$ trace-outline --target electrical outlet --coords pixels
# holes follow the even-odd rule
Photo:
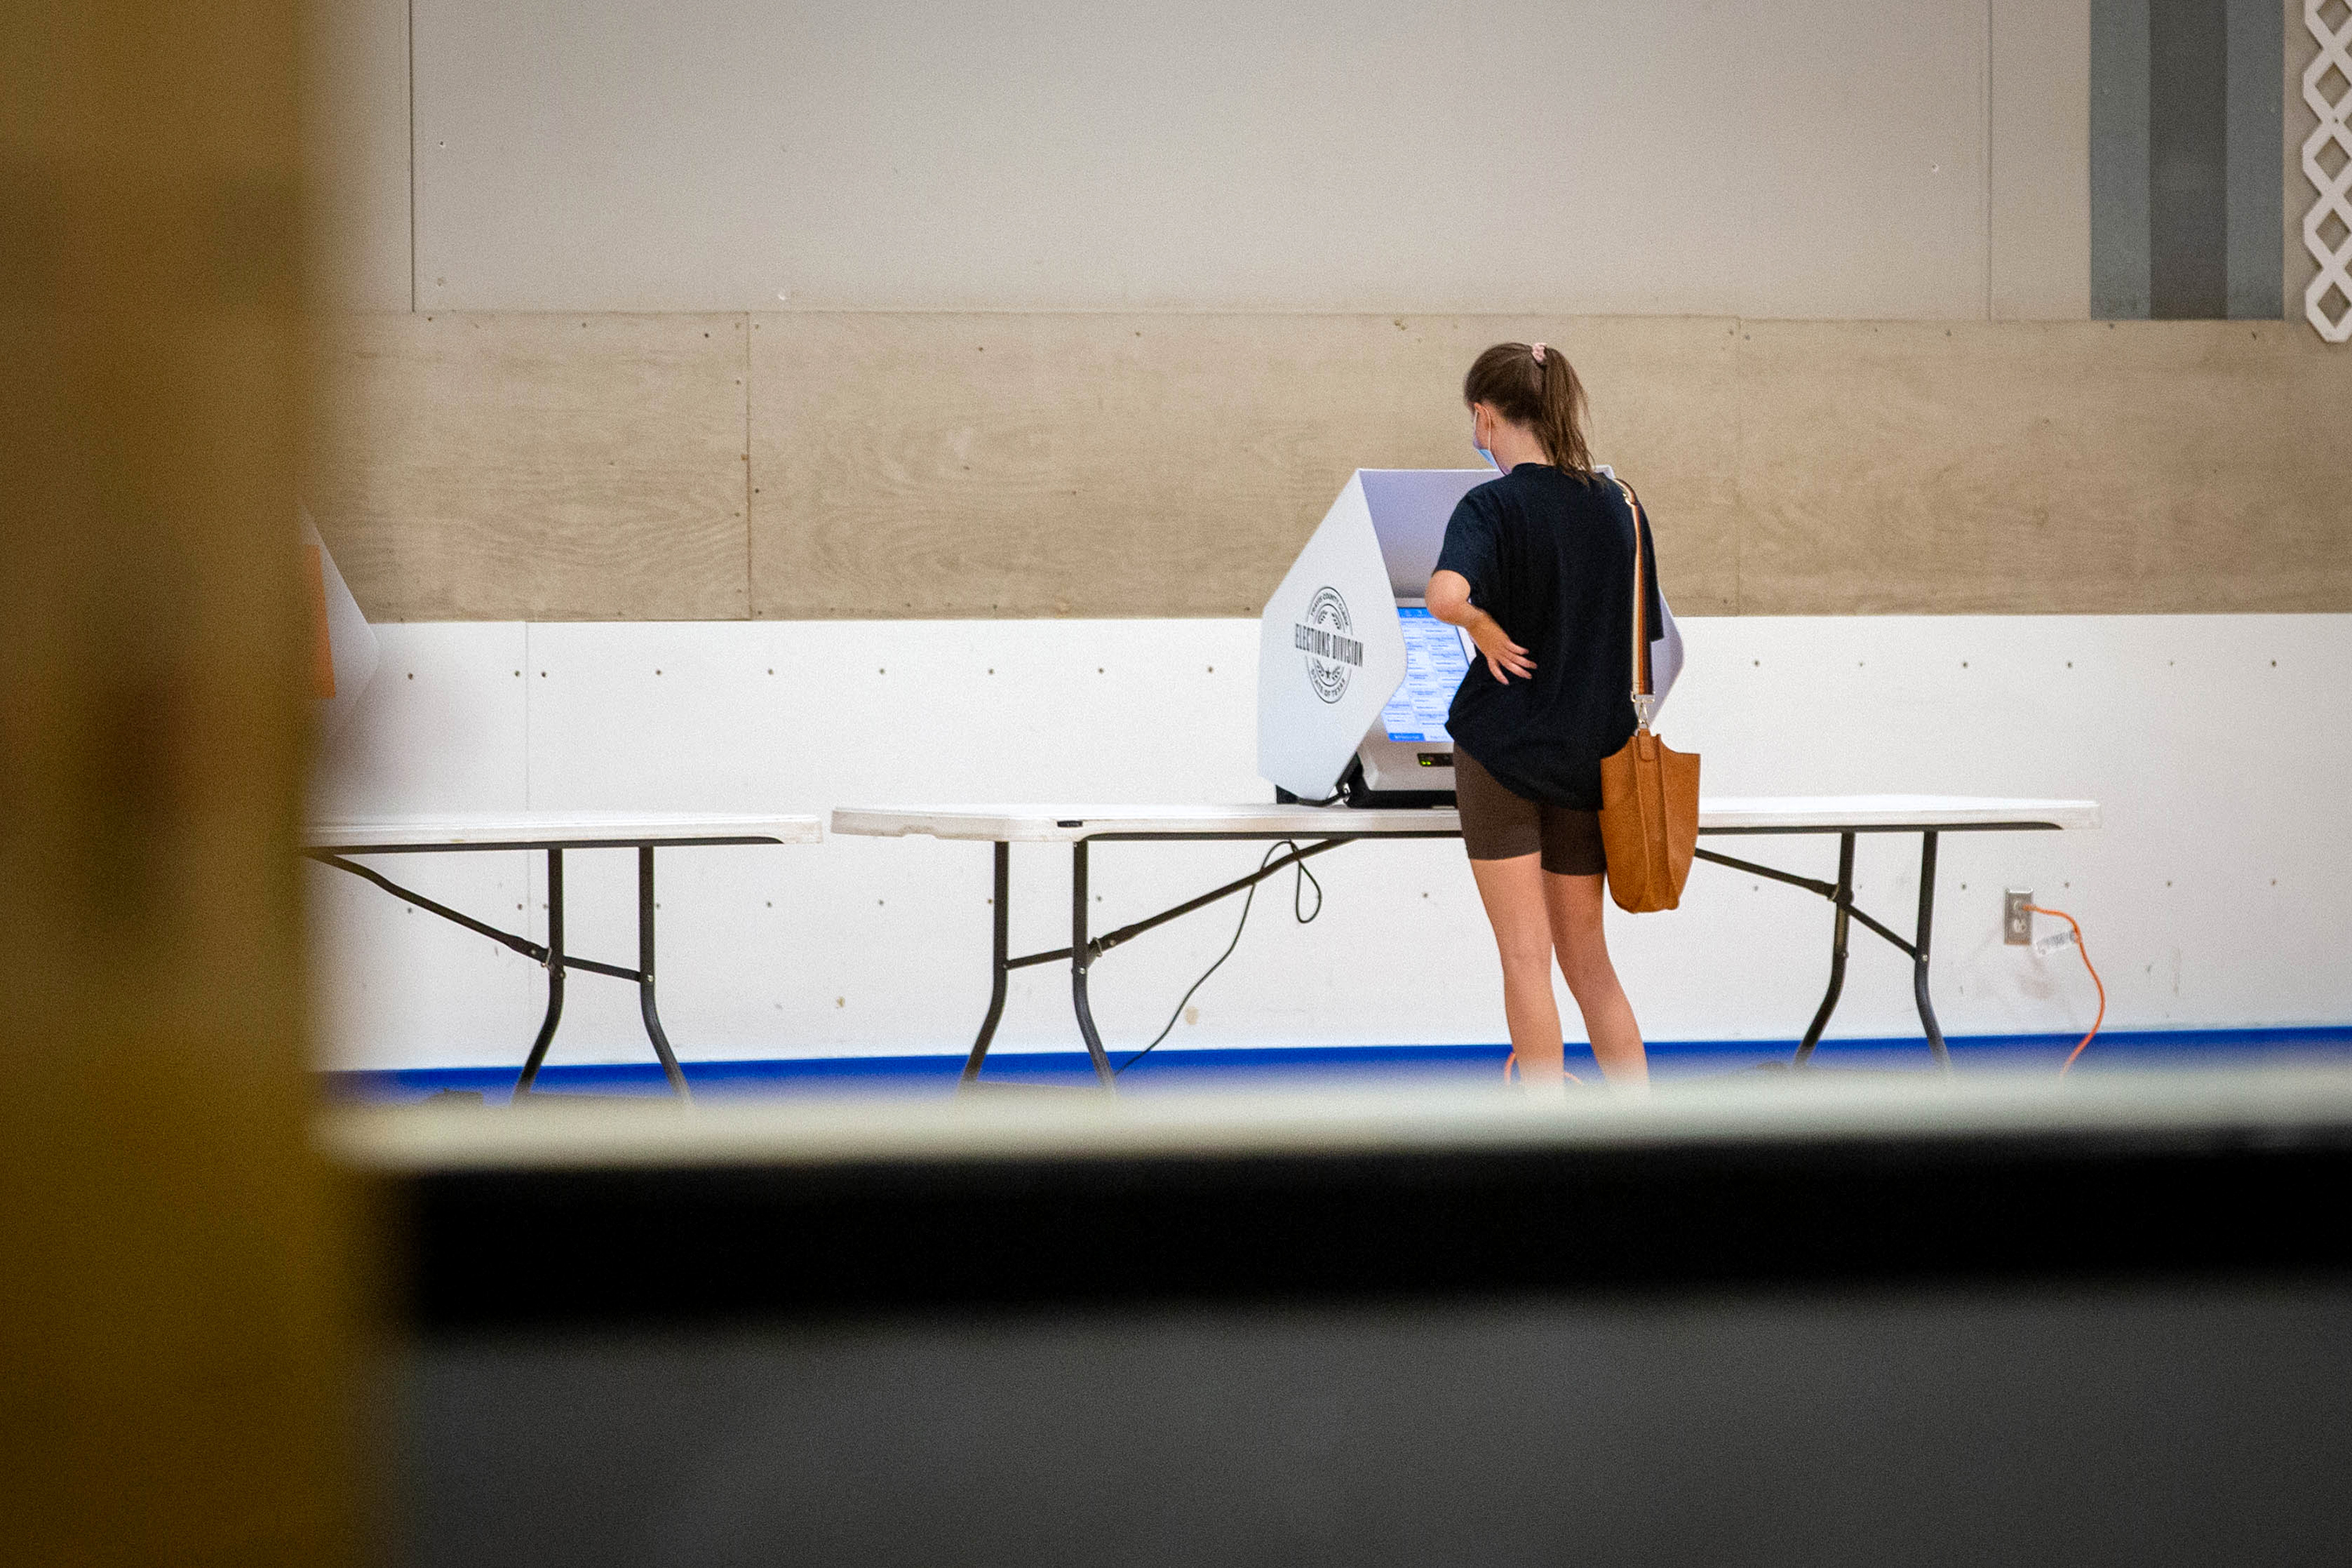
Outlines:
[[[2033,895],[2028,890],[2011,889],[2005,891],[2003,908],[2003,942],[2009,945],[2030,945],[2032,939],[2032,915],[2029,907],[2033,901]]]

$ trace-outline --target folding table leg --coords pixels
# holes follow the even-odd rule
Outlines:
[[[1794,1059],[1795,1066],[1806,1066],[1840,1001],[1849,951],[1850,913],[1856,841],[1853,832],[1841,834],[1838,879],[1832,900],[1834,906],[1832,952],[1828,989],[1801,1041]]]
[[[555,1036],[562,1011],[566,967],[563,962],[563,852],[559,847],[547,849],[548,934],[547,948],[548,1002],[542,1023],[510,1098],[518,1101],[530,1092]]]
[[[643,1023],[672,1089],[680,1100],[691,1100],[686,1079],[669,1044],[656,1011],[656,994],[655,847],[650,845],[637,846],[640,1002]]]
[[[1088,969],[1093,956],[1088,948],[1087,930],[1088,844],[1083,839],[1072,843],[1072,928],[1071,958],[1074,1008],[1080,1030],[1100,1083],[1107,1089],[1115,1089],[1115,1079],[1091,1013],[1088,993]]]
[[[1919,901],[1914,944],[1914,988],[1916,1003],[1936,1064],[1946,1072],[1951,1071],[1948,1048],[1929,994],[1930,942],[1936,885],[1938,834],[1933,830],[1922,833]]]
[[[1009,969],[1009,843],[1002,840],[993,843],[993,869],[992,994],[987,1012],[960,1077],[960,1086],[978,1079],[1006,1001]]]

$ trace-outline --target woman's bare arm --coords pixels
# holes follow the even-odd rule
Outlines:
[[[1433,616],[1466,630],[1484,656],[1494,677],[1500,683],[1507,684],[1511,674],[1525,679],[1532,679],[1535,668],[1525,648],[1511,640],[1493,616],[1471,604],[1471,585],[1465,577],[1448,569],[1435,572],[1426,587],[1425,603]]]

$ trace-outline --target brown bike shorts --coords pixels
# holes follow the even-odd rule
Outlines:
[[[1602,873],[1607,867],[1597,812],[1543,804],[1522,797],[1503,785],[1475,759],[1457,746],[1454,752],[1456,795],[1464,840],[1469,858],[1475,860],[1508,859],[1539,852],[1542,870],[1558,874],[1580,876]]]

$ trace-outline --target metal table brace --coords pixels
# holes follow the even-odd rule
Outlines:
[[[633,982],[639,987],[643,1024],[673,1092],[682,1100],[692,1098],[658,1016],[656,998],[655,845],[635,844],[637,858],[638,965],[635,970],[575,956],[563,952],[563,846],[546,846],[549,942],[543,945],[496,928],[397,884],[373,868],[346,858],[346,854],[404,852],[409,848],[316,847],[302,851],[308,858],[362,878],[416,907],[483,935],[542,965],[548,976],[548,1003],[541,1025],[510,1098],[518,1101],[530,1093],[556,1034],[562,1010],[566,970],[576,969]],[[624,843],[576,845],[572,847],[632,847]],[[515,846],[481,846],[484,849]]]
[[[1928,982],[1938,834],[1934,830],[1921,830],[1920,889],[1914,939],[1907,942],[1853,904],[1853,879],[1857,833],[1852,830],[1840,832],[1839,869],[1834,885],[1700,848],[1694,850],[1696,858],[1815,892],[1830,900],[1835,907],[1830,975],[1826,993],[1804,1035],[1791,1065],[1801,1068],[1809,1062],[1840,1000],[1848,954],[1849,920],[1858,921],[1912,959],[1914,998],[1936,1066],[1949,1073],[1948,1051],[1930,999]]]
[[[993,867],[992,995],[986,1015],[959,1079],[960,1087],[977,1081],[1003,1011],[1011,970],[1070,959],[1073,1005],[1080,1031],[1100,1085],[1109,1090],[1115,1078],[1091,1011],[1087,975],[1095,960],[1147,931],[1245,889],[1290,867],[1357,839],[1350,837],[1322,838],[1304,849],[1296,847],[1294,835],[1195,834],[1140,835],[1106,834],[1100,840],[1170,841],[1174,840],[1244,841],[1254,838],[1295,845],[1291,850],[1253,873],[1157,914],[1092,939],[1087,936],[1088,848],[1094,838],[1072,841],[1071,946],[1019,956],[1009,956],[1010,844],[1003,839],[993,843]],[[1381,836],[1391,837],[1434,837],[1453,835],[1435,833]]]
[[[1694,850],[1698,858],[1818,893],[1834,905],[1831,971],[1827,990],[1794,1056],[1793,1067],[1807,1066],[1840,1001],[1849,952],[1849,921],[1858,921],[1912,959],[1914,998],[1935,1063],[1943,1072],[1951,1070],[1948,1052],[1928,991],[1938,839],[1940,831],[2014,831],[2049,828],[2043,823],[2000,823],[1944,829],[1901,826],[1839,830],[1839,869],[1835,883],[1807,878],[1702,848]],[[1010,843],[1001,838],[993,843],[992,984],[988,1010],[959,1079],[959,1088],[977,1082],[1003,1009],[1011,970],[1070,959],[1074,1013],[1098,1081],[1106,1090],[1114,1088],[1114,1076],[1091,1012],[1087,971],[1101,955],[1155,928],[1243,890],[1303,860],[1360,838],[1328,837],[1278,858],[1258,871],[1141,921],[1091,939],[1087,937],[1088,847],[1094,838],[1072,841],[1072,940],[1069,947],[1016,956],[1009,955]],[[1856,839],[1861,832],[1918,832],[1921,838],[1920,889],[1914,938],[1907,941],[1854,905],[1853,882]],[[1256,838],[1289,843],[1295,836],[1259,834],[1105,834],[1101,841],[1243,840]],[[1722,834],[1820,834],[1827,829],[1719,828]],[[1453,837],[1455,833],[1366,835],[1386,838]]]

